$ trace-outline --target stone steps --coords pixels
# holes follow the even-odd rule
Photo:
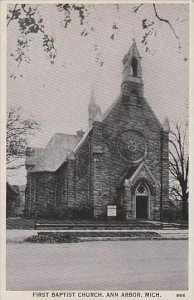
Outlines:
[[[99,224],[91,223],[72,223],[74,224],[69,223],[65,223],[57,224],[59,223],[54,223],[48,224],[50,223],[46,223],[40,224],[42,223],[36,223],[35,225],[35,229],[52,229],[63,230],[61,229],[70,230],[83,230],[81,229],[88,230],[97,230],[95,229],[102,230],[108,230],[112,229],[116,230],[123,229],[133,230],[144,229],[157,229],[155,230],[164,229],[186,229],[189,227],[186,225],[178,224],[172,223],[174,224],[168,223],[164,223],[156,222],[158,223],[148,222],[130,222],[126,223],[122,223],[118,224],[112,223],[97,223]]]

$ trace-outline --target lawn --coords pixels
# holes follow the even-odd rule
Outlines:
[[[61,223],[68,223],[69,221],[60,220],[46,219],[35,219],[21,218],[17,217],[19,218],[8,218],[6,221],[6,228],[9,229],[34,229],[35,225],[35,223],[45,223],[49,224],[54,223],[60,224]]]
[[[178,290],[186,290],[188,287],[188,241],[182,241],[163,240],[159,241],[107,241],[89,242],[66,244],[45,244],[13,243],[7,244],[7,289],[10,290]]]

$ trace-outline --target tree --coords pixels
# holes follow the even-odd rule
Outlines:
[[[174,129],[170,133],[170,138],[169,140],[170,144],[170,148],[169,152],[170,156],[170,172],[171,178],[170,191],[170,195],[171,199],[180,199],[182,208],[182,216],[185,221],[187,219],[188,199],[189,195],[188,182],[189,160],[187,145],[187,141],[188,125],[187,123],[174,123]]]
[[[42,35],[42,47],[50,61],[53,64],[56,57],[57,51],[55,44],[54,38],[47,33],[45,24],[41,12],[41,5],[25,4],[16,4],[9,6],[7,18],[7,26],[9,26],[11,22],[16,21],[19,26],[20,36],[17,41],[17,48],[16,53],[11,55],[17,62],[19,66],[22,61],[30,62],[27,54],[33,35],[38,34]],[[58,13],[63,15],[63,26],[65,30],[74,20],[76,14],[79,20],[81,30],[80,32],[81,36],[86,37],[90,34],[95,31],[95,25],[88,18],[92,12],[98,9],[96,5],[91,4],[87,5],[81,4],[55,4],[54,6]],[[178,42],[178,49],[181,49],[180,39],[175,29],[174,25],[172,25],[171,21],[161,15],[159,5],[151,4],[150,7],[150,15],[142,17],[140,24],[144,32],[141,43],[145,46],[145,51],[149,53],[149,38],[152,36],[156,36],[158,32],[158,23],[164,24],[171,30],[174,37]],[[119,26],[114,20],[112,23],[112,28],[110,34],[110,38],[114,40],[119,31]],[[146,6],[144,4],[133,5],[132,13],[137,14]],[[99,59],[99,52],[98,45],[95,45],[94,49],[96,53],[96,59],[100,66],[103,66],[103,61]],[[119,4],[112,4],[112,6],[119,14],[121,7]]]
[[[7,114],[6,135],[6,145],[7,165],[7,169],[9,170],[13,170],[18,169],[24,165],[24,162],[26,146],[29,144],[28,136],[34,133],[34,130],[38,130],[39,126],[38,122],[30,118],[26,119],[22,117],[22,111],[20,107],[16,108],[12,107],[8,110]]]

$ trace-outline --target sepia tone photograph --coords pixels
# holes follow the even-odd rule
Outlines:
[[[79,2],[38,4],[17,2],[6,4],[7,49],[6,130],[6,194],[4,198],[6,209],[6,292],[31,291],[31,298],[45,297],[50,299],[55,297],[72,298],[128,298],[132,299],[163,298],[161,291],[172,291],[172,299],[183,297],[189,300],[189,175],[189,49],[190,3],[134,3],[129,1],[125,3],[83,3]]]

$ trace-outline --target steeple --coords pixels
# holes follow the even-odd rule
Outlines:
[[[93,87],[91,91],[90,102],[88,108],[88,124],[89,128],[90,128],[94,121],[99,121],[99,123],[102,119],[102,115],[101,111],[100,106],[99,107],[96,103],[96,99],[94,90]]]
[[[133,39],[133,43],[128,52],[124,57],[122,62],[123,62],[124,67],[122,75],[123,78],[122,83],[122,93],[124,97],[126,101],[126,96],[130,97],[131,94],[136,94],[136,96],[140,101],[140,98],[143,98],[143,82],[142,77],[141,58],[135,40],[136,39]]]
[[[129,81],[142,83],[142,74],[141,61],[141,57],[137,48],[137,46],[135,40],[136,39],[133,39],[133,43],[128,52],[124,57],[122,62],[123,62],[124,67],[123,74],[123,81]]]

